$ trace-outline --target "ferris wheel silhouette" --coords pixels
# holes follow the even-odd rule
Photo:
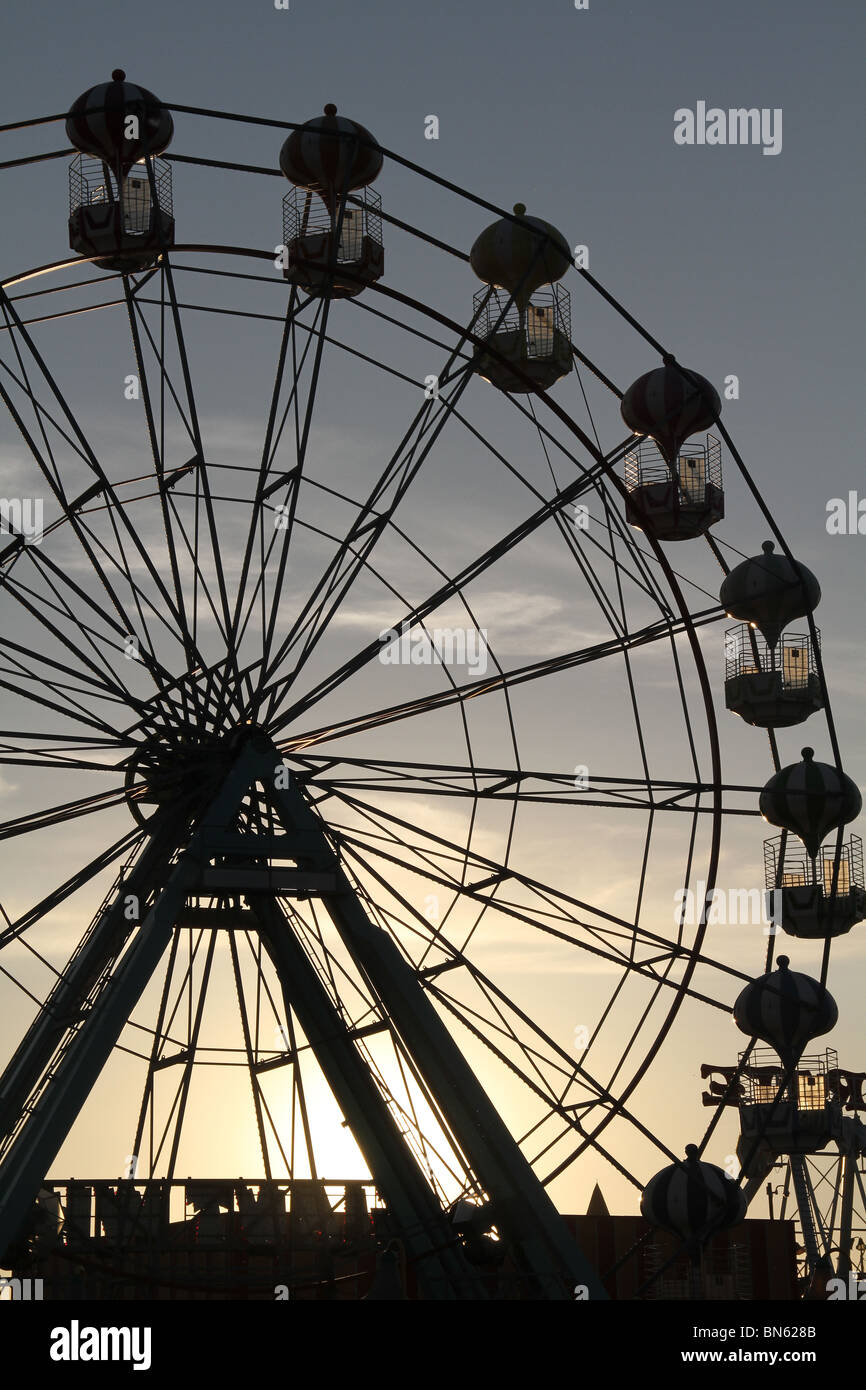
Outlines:
[[[381,1280],[395,1281],[395,1240],[425,1298],[607,1298],[614,1270],[593,1267],[547,1191],[591,1157],[641,1193],[643,1214],[688,1256],[695,1293],[707,1240],[738,1221],[773,1169],[785,1165],[795,1192],[804,1291],[829,1272],[847,1275],[864,1201],[860,1107],[843,1069],[803,1053],[838,1017],[827,987],[831,942],[866,916],[860,841],[843,833],[860,812],[860,794],[842,769],[814,616],[820,586],[791,552],[721,419],[722,401],[709,380],[677,362],[584,267],[575,271],[661,360],[623,392],[572,337],[567,238],[518,202],[510,213],[387,150],[333,105],[304,125],[165,104],[118,69],[68,111],[71,258],[5,278],[1,394],[50,517],[42,535],[28,534],[22,509],[0,554],[5,714],[0,759],[33,789],[0,833],[38,873],[37,898],[3,913],[7,999],[26,993],[31,1014],[0,1081],[0,1246],[12,1263],[47,1252],[74,1207],[87,1239],[117,1242],[115,1281],[138,1278],[121,1252],[143,1231],[166,1230],[198,1090],[213,1098],[213,1068],[241,1071],[261,1175],[249,1181],[186,1180],[200,1227],[235,1212],[246,1230],[292,1231],[331,1253],[383,1250]],[[707,929],[724,835],[732,817],[760,813],[781,832],[766,853],[781,931],[821,947],[817,978],[789,969],[770,932],[757,978],[714,955]],[[638,1094],[688,1005],[733,1014],[750,1045],[707,1094],[714,1113],[702,1142],[678,1158]],[[260,180],[286,176],[281,243],[273,249],[178,240],[172,173],[190,163]],[[143,1077],[124,1175],[67,1190],[49,1236],[53,1164],[105,1067],[133,1057]],[[547,650],[517,664],[504,654],[501,596],[545,560],[603,628],[576,646],[554,631]],[[370,186],[389,162],[496,216],[467,253],[384,206]],[[774,773],[762,790],[727,780],[701,630],[728,615],[724,703],[747,724],[767,730]],[[467,323],[386,280],[385,240],[393,234],[480,279]],[[277,169],[167,151],[181,113],[286,131]],[[578,1051],[550,1025],[531,978],[527,943],[553,974],[593,966],[595,1017]],[[749,558],[714,534],[724,519],[723,444],[773,541]],[[99,338],[125,315],[136,423],[119,442],[106,439],[100,415],[120,348]],[[225,410],[256,391],[244,359],[257,332],[271,357],[255,436],[222,441]],[[775,733],[823,712],[832,759],[782,764]],[[583,725],[581,774],[536,760],[576,701]],[[323,1128],[349,1130],[369,1173],[365,1182],[332,1182]],[[361,372],[387,446],[344,428],[348,372]],[[741,1111],[740,1173],[733,1177],[701,1155],[730,1106]],[[60,970],[40,946],[40,931],[89,907],[90,924]],[[663,920],[648,904],[699,877],[707,893],[694,922]],[[585,892],[617,817],[630,823],[616,860],[626,887]],[[460,523],[460,493],[484,485],[497,502],[483,535]],[[720,599],[671,561],[704,548],[725,574]],[[663,652],[671,694],[660,728],[640,661]],[[628,433],[603,450],[595,421],[613,403]],[[92,401],[63,385],[72,360],[94,374]],[[657,849],[662,821],[677,828],[677,879]],[[664,737],[674,739],[686,766],[659,776]],[[571,855],[545,854],[544,837],[566,824]],[[449,526],[435,529],[435,501],[448,489]],[[216,380],[210,362],[221,334],[228,351]],[[627,776],[602,761],[618,752],[634,761]],[[758,1040],[779,1054],[756,1067]]]

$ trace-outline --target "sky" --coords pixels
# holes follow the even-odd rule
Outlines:
[[[166,102],[288,121],[306,121],[330,101],[369,128],[385,148],[501,208],[520,201],[588,251],[590,272],[682,362],[721,386],[735,375],[740,395],[724,402],[723,418],[791,551],[819,577],[823,598],[816,615],[844,765],[860,787],[866,780],[862,718],[866,534],[828,531],[833,498],[866,500],[863,448],[862,95],[863,10],[851,0],[698,6],[677,0],[638,6],[595,0],[579,11],[569,0],[410,4],[290,3],[92,3],[43,11],[6,0],[0,124],[56,114],[118,66]],[[553,475],[561,486],[575,469],[484,382],[468,387],[465,413],[514,466],[510,473],[466,430],[447,430],[400,511],[416,549],[389,536],[377,552],[383,577],[417,599],[431,588],[433,562],[451,574],[531,511]],[[408,384],[336,351],[327,354],[313,432],[314,477],[363,497],[418,405],[424,376],[438,371],[445,353],[346,305],[333,318],[347,342],[407,374]],[[610,631],[564,545],[546,530],[466,591],[496,658],[513,667],[601,641]],[[640,777],[639,751],[620,665],[601,661],[513,691],[522,767],[605,776]],[[513,849],[522,871],[611,913],[632,913],[644,834],[620,812],[589,813],[575,806],[521,808]],[[38,345],[115,476],[135,477],[143,440],[141,415],[122,396],[131,353],[124,311],[115,309],[39,326]],[[209,457],[214,464],[256,460],[278,341],[274,321],[197,319],[190,313],[190,339]],[[579,1028],[595,1029],[616,977],[588,955],[527,941],[525,932],[491,912],[475,959],[568,1050]],[[743,1040],[724,1015],[689,1002],[637,1094],[634,1109],[675,1154],[705,1130],[697,1063],[733,1064]],[[270,249],[279,243],[281,181],[174,163],[176,240]],[[4,280],[67,255],[65,159],[5,170],[0,260]],[[419,744],[401,723],[336,745],[344,755],[444,761],[470,743],[478,763],[510,768],[514,758],[505,703],[500,696],[469,705],[465,730],[452,712],[431,717]],[[124,807],[4,846],[3,907],[14,918],[66,873],[133,824]],[[375,186],[387,211],[466,251],[492,215],[388,160]],[[477,284],[468,266],[386,226],[386,283],[465,323]],[[126,1151],[130,1062],[122,1057],[91,1099],[53,1171],[115,1175]],[[571,270],[572,340],[621,387],[657,364],[654,352]],[[689,759],[668,649],[636,655],[634,669],[654,776],[689,777]],[[170,153],[276,168],[281,131],[178,114]],[[766,736],[724,711],[721,623],[700,630],[720,722],[726,783],[762,785],[772,771]],[[866,967],[860,927],[835,947],[828,981],[842,1014],[830,1043],[852,1071],[866,1066],[859,1009]],[[391,623],[396,608],[384,584],[365,576],[308,669],[310,682]],[[775,115],[777,154],[755,145],[676,144],[676,112],[753,106]],[[378,666],[323,701],[308,728],[393,703],[429,688],[426,671]],[[672,895],[683,885],[688,819],[657,829],[644,920],[670,935]],[[725,450],[726,517],[715,533],[732,560],[759,552],[767,527]],[[613,1210],[634,1211],[639,1194],[601,1159],[589,1154],[552,1188],[563,1209],[583,1211],[598,1180]],[[761,884],[763,824],[735,815],[726,819],[719,884],[747,888]],[[242,1098],[230,1079],[202,1090],[190,1158],[204,1169],[226,1157],[206,1134],[231,1129]],[[0,785],[2,819],[80,794],[60,777],[6,767]],[[65,959],[109,885],[102,881],[41,925],[33,939],[54,963]],[[700,542],[667,547],[694,610],[714,604],[721,571]],[[760,925],[713,925],[707,952],[742,972],[760,974],[765,943]],[[636,1021],[642,996],[624,991],[597,1041],[601,1070],[614,1066]],[[466,805],[429,798],[414,802],[419,824],[466,843]],[[10,421],[0,428],[4,496],[29,486],[31,464]],[[4,161],[65,146],[61,124],[3,135]],[[502,807],[483,806],[471,831],[473,849],[496,860],[509,829]],[[614,1125],[612,1147],[645,1182],[663,1161],[657,1149]],[[463,1042],[513,1123],[532,1122],[475,1041]],[[625,435],[611,396],[582,378],[606,450]],[[822,715],[779,737],[783,765],[807,743],[832,760]],[[201,292],[274,314],[272,287],[238,282]],[[219,505],[222,559],[238,573],[237,503]],[[297,542],[297,593],[328,548],[311,530]],[[306,499],[308,521],[338,530],[347,514],[323,492]],[[575,373],[552,389],[552,398],[590,429]],[[396,872],[390,884],[423,911],[435,884]],[[33,1006],[9,985],[7,1051]],[[737,1137],[728,1115],[705,1156],[723,1165]],[[45,542],[70,574],[82,563],[62,532]],[[135,520],[152,554],[164,560],[153,518],[143,504]],[[816,973],[816,949],[787,941],[794,967]],[[20,952],[14,967],[37,993],[47,978]],[[697,682],[681,641],[690,711],[699,721]],[[256,1146],[238,1138],[230,1158],[251,1173]],[[652,620],[637,588],[626,594],[632,622]],[[233,986],[221,945],[219,997],[228,1011]],[[7,610],[3,632],[28,645],[26,623]],[[356,1161],[338,1135],[327,1155],[331,1165]],[[614,594],[613,568],[594,553],[603,592]],[[167,427],[174,463],[185,461],[177,420]],[[715,998],[725,982],[698,974]],[[438,118],[438,140],[424,138],[431,114]],[[452,604],[438,625],[463,621]],[[310,1076],[323,1117],[329,1100]]]

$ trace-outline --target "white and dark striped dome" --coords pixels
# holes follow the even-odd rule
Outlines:
[[[166,149],[173,135],[172,116],[151,91],[125,80],[123,69],[115,69],[110,82],[100,84],[88,90],[73,103],[66,120],[66,132],[71,144],[82,153],[104,160],[114,170],[119,169],[125,175],[132,166],[146,155],[158,155]],[[127,122],[130,115],[138,121],[137,137],[129,138]]]
[[[787,1066],[798,1060],[809,1041],[830,1031],[838,1021],[838,1009],[834,999],[820,982],[804,974],[790,970],[788,957],[780,956],[777,970],[760,977],[746,986],[735,1002],[733,1016],[738,1028],[749,1037],[756,1037],[774,1047]]]
[[[702,1243],[718,1230],[738,1223],[745,1218],[746,1201],[740,1188],[720,1167],[700,1160],[696,1145],[688,1145],[686,1152],[686,1160],[666,1167],[654,1176],[644,1188],[641,1200],[641,1211],[644,1217],[655,1225],[672,1232],[691,1245]]]
[[[709,428],[722,408],[718,393],[707,379],[689,369],[690,381],[684,376],[672,359],[666,359],[664,365],[645,374],[632,383],[622,398],[621,413],[624,422],[634,433],[649,436],[656,441],[669,462],[673,463],[683,442],[693,434]]]
[[[786,556],[774,554],[774,542],[766,541],[762,548],[762,554],[743,561],[726,576],[720,591],[720,601],[729,616],[755,624],[771,647],[775,646],[783,628],[790,622],[811,612],[817,607],[821,597],[820,585],[813,573],[798,561],[795,568]]]
[[[359,123],[338,115],[336,105],[329,104],[324,107],[324,115],[312,119],[290,134],[281,148],[279,162],[283,174],[295,185],[319,194],[332,211],[337,197],[370,184],[376,179],[383,166],[383,154],[371,133]]]
[[[526,216],[525,204],[519,203],[514,206],[515,219],[503,218],[491,224],[478,236],[470,251],[470,264],[475,273],[483,282],[504,288],[515,295],[519,303],[525,304],[533,292],[541,286],[560,280],[572,263],[571,251],[565,237],[551,224],[538,218]]]
[[[813,859],[817,854],[821,843],[829,832],[857,818],[862,807],[862,799],[859,789],[852,779],[829,764],[815,761],[813,748],[803,748],[801,762],[785,766],[768,781],[760,795],[759,806],[762,815],[770,824],[787,829],[799,836]]]

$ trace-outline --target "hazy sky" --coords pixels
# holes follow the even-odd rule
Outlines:
[[[866,780],[862,718],[866,536],[827,533],[829,499],[866,494],[861,425],[864,371],[862,8],[852,0],[636,4],[452,0],[434,5],[293,0],[286,11],[267,3],[89,3],[46,9],[7,0],[4,16],[0,124],[57,113],[118,66],[167,102],[300,122],[331,102],[367,126],[385,147],[507,209],[519,200],[589,250],[590,270],[666,347],[717,385],[736,374],[740,399],[724,402],[723,418],[793,552],[817,574],[824,594],[817,616],[844,765],[861,786]],[[346,305],[337,314],[345,337],[417,380],[416,394],[337,354],[329,357],[314,430],[317,473],[361,497],[420,401],[420,382],[444,360],[442,349],[406,343]],[[566,774],[579,763],[602,776],[641,775],[620,665],[602,663],[514,693],[522,766]],[[513,666],[605,639],[602,615],[565,555],[537,539],[472,593],[473,606],[501,660]],[[503,474],[469,435],[449,432],[419,484],[406,524],[424,554],[453,570],[536,506],[521,480]],[[516,853],[525,872],[612,912],[631,911],[644,834],[613,814],[543,809],[521,818]],[[130,477],[143,434],[121,394],[130,351],[123,310],[59,322],[39,330],[40,348],[106,457]],[[278,324],[231,321],[191,329],[205,432],[213,459],[254,460],[275,359]],[[477,958],[504,987],[513,987],[565,1049],[580,1025],[593,1026],[615,977],[577,955],[542,954],[498,918]],[[698,1062],[733,1063],[743,1040],[726,1018],[689,1004],[634,1108],[676,1153],[705,1129]],[[281,182],[174,164],[176,240],[271,248],[280,241]],[[3,278],[66,255],[66,161],[58,160],[4,173],[0,245]],[[477,284],[466,265],[386,228],[386,281],[465,323]],[[387,162],[376,186],[386,210],[467,251],[490,215]],[[651,350],[571,272],[572,338],[622,388],[657,362]],[[656,650],[635,662],[655,777],[689,776],[669,657]],[[172,152],[276,167],[280,131],[176,115]],[[773,772],[765,736],[724,711],[721,623],[702,632],[723,738],[726,782],[761,785]],[[119,1172],[130,1115],[106,1104],[125,1082],[96,1096],[53,1171]],[[705,108],[757,107],[773,114],[780,147],[675,144],[675,113]],[[483,382],[467,392],[467,412],[539,490],[551,487],[537,435]],[[866,956],[857,931],[836,945],[829,980],[842,1016],[831,1042],[852,1071],[866,1066],[860,1019]],[[688,819],[660,829],[648,897],[653,930],[670,934],[672,894],[682,885]],[[370,583],[340,617],[319,674],[374,636],[395,611],[382,588]],[[51,884],[132,825],[124,808],[76,824],[51,843]],[[725,832],[720,885],[761,885],[763,824],[733,817]],[[726,452],[727,512],[717,536],[748,555],[758,552],[767,530]],[[3,905],[13,917],[46,890],[46,852],[20,840],[3,870]],[[636,1191],[594,1157],[553,1191],[565,1208],[582,1210],[597,1179],[614,1210],[634,1210]],[[417,746],[398,723],[386,742],[357,742],[370,755],[446,760],[462,734],[443,718]],[[711,607],[722,575],[698,542],[668,549],[695,608]],[[707,952],[745,972],[760,974],[765,942],[758,926],[715,927]],[[387,686],[381,669],[338,697],[334,713],[362,712],[420,691],[406,671]],[[501,697],[493,712],[470,709],[471,736],[480,762],[512,765]],[[40,950],[64,960],[100,900],[98,894],[41,927]],[[50,801],[45,780],[7,768],[0,783],[3,819]],[[434,586],[419,556],[383,545],[385,570],[416,598]],[[64,147],[62,124],[4,136],[2,160]],[[19,435],[5,418],[0,433],[4,496],[30,476]],[[204,1122],[225,1126],[234,1115],[229,1084],[202,1097],[201,1168],[214,1162]],[[824,719],[779,736],[784,764],[806,743],[831,760]],[[625,435],[611,397],[590,396],[605,450]],[[465,809],[419,804],[419,819],[459,840]],[[496,807],[480,816],[475,847],[495,858],[506,830]],[[620,1154],[647,1180],[660,1164],[659,1155],[622,1134]],[[611,1064],[639,1005],[627,999],[601,1050]],[[587,424],[575,376],[555,387],[555,399]],[[818,951],[785,939],[794,967],[817,973]],[[706,1156],[723,1163],[737,1136],[727,1118]],[[21,1027],[31,1007],[10,988],[4,1014]],[[271,292],[250,286],[248,305],[279,313]],[[231,1164],[252,1173],[256,1146],[239,1143]],[[316,553],[312,539],[298,554],[299,584]],[[439,140],[424,139],[427,116],[439,117]],[[232,286],[225,303],[239,304],[246,292]],[[61,784],[56,800],[86,794]],[[555,459],[559,484],[573,474]]]

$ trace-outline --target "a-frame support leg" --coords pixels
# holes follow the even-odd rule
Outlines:
[[[608,1298],[598,1275],[572,1239],[554,1205],[408,964],[387,932],[370,921],[325,836],[322,825],[295,784],[284,787],[272,776],[267,795],[288,834],[301,832],[311,866],[334,875],[335,890],[321,892],[321,899],[347,949],[385,1008],[388,1017],[440,1107],[460,1147],[492,1202],[491,1218],[507,1242],[520,1269],[530,1278],[536,1298],[572,1299],[575,1285],[584,1285],[591,1300]],[[280,759],[273,747],[274,762]]]
[[[0,1080],[0,1138],[4,1139],[14,1128],[22,1109],[67,1031],[81,1017],[90,994],[123,946],[134,925],[125,917],[125,899],[131,894],[144,901],[155,881],[165,880],[171,857],[182,840],[186,822],[170,812],[162,816],[158,830],[145,846],[123,883],[123,891],[109,904],[82,940],[6,1067]]]
[[[168,944],[175,923],[206,864],[208,831],[231,829],[242,799],[255,776],[256,757],[246,745],[171,873],[168,882],[145,917],[131,945],[106,984],[102,988],[77,1031],[70,1034],[62,1059],[47,1079],[36,1104],[0,1166],[0,1256],[19,1233],[47,1171],[79,1113]]]
[[[51,1161],[57,1153],[167,945],[188,897],[207,889],[207,878],[233,877],[231,867],[209,873],[208,862],[217,855],[248,865],[274,857],[273,837],[236,834],[238,808],[249,787],[260,782],[285,832],[285,856],[321,874],[322,885],[317,891],[342,940],[435,1100],[455,1141],[490,1200],[490,1215],[537,1298],[569,1299],[575,1284],[585,1285],[590,1298],[607,1298],[598,1276],[572,1240],[560,1216],[410,967],[387,932],[370,921],[328,842],[322,824],[297,786],[283,785],[284,768],[272,740],[251,730],[233,767],[109,981],[100,989],[79,1028],[68,1036],[67,1046],[0,1168],[0,1253],[19,1232]],[[305,956],[273,898],[280,891],[268,869],[239,872],[251,904],[258,901],[264,933],[292,1007],[317,1043],[324,1070],[387,1199],[414,1233],[421,1222],[418,1255],[437,1260],[444,1278],[430,1280],[434,1296],[484,1297],[479,1282],[455,1245],[447,1221],[435,1214],[436,1198],[399,1134],[391,1115],[351,1039],[334,1031],[335,1012]],[[442,1231],[444,1248],[432,1255],[437,1229]]]
[[[248,900],[259,923],[260,934],[280,978],[285,1007],[294,1011],[323,1073],[378,1186],[398,1224],[405,1247],[427,1298],[468,1300],[486,1297],[481,1280],[460,1249],[454,1230],[402,1136],[382,1094],[284,914],[271,897],[251,893]]]

